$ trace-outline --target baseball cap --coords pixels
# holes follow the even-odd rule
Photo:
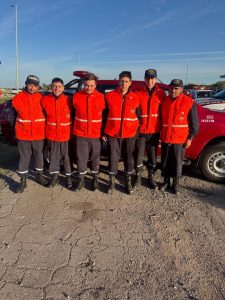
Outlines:
[[[169,85],[172,86],[176,86],[184,88],[183,87],[183,81],[179,79],[173,79]]]
[[[145,78],[156,78],[157,76],[157,71],[154,69],[147,69],[145,72]]]
[[[26,84],[33,84],[38,86],[40,83],[40,81],[38,77],[34,75],[29,75],[26,80],[25,83]]]

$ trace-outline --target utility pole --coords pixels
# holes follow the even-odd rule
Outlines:
[[[19,90],[19,69],[18,54],[18,18],[17,5],[13,5],[11,6],[15,8],[15,13],[16,29],[16,87],[18,93]]]

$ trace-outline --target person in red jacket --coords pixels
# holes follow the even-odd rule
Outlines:
[[[16,192],[23,192],[27,185],[26,179],[28,175],[28,170],[32,154],[34,158],[34,166],[37,178],[37,180],[40,184],[45,185],[48,183],[43,174],[43,150],[45,134],[45,117],[41,105],[41,101],[42,95],[38,92],[40,83],[38,77],[34,75],[29,75],[25,82],[25,89],[14,97],[12,101],[12,104],[17,113],[15,128],[16,132],[16,137],[18,141],[19,161],[17,172],[20,177],[20,185]]]
[[[63,161],[64,165],[64,169],[66,177],[66,184],[68,189],[72,189],[71,168],[70,161],[68,151],[68,142],[71,136],[71,123],[72,125],[71,116],[72,105],[70,102],[69,97],[63,94],[64,88],[64,84],[62,78],[53,78],[51,88],[52,92],[50,95],[44,96],[41,102],[43,108],[46,115],[46,137],[48,141],[47,146],[49,150],[49,172],[52,177],[49,187],[54,187],[59,183],[60,161]]]
[[[104,131],[106,136],[102,139],[108,140],[109,150],[109,174],[110,180],[108,189],[108,193],[112,193],[115,188],[115,179],[118,169],[118,163],[121,156],[122,144],[125,148],[125,154],[124,159],[126,175],[126,185],[127,193],[129,194],[133,193],[133,189],[131,181],[131,176],[134,169],[134,153],[136,135],[139,125],[138,119],[139,99],[137,95],[131,90],[132,79],[131,72],[127,71],[124,71],[119,74],[119,85],[117,89],[108,93],[106,96],[107,111],[108,110],[106,126]]]
[[[102,115],[105,108],[105,102],[104,95],[96,90],[97,82],[97,78],[94,74],[90,73],[83,79],[84,85],[84,89],[74,94],[73,99],[73,105],[75,109],[75,116],[73,133],[75,137],[75,149],[77,160],[77,165],[79,176],[79,181],[77,186],[76,191],[80,191],[84,186],[84,178],[87,171],[87,165],[89,159],[90,161],[90,170],[93,177],[92,184],[92,189],[97,191],[98,187],[98,180],[100,160],[100,156],[101,144],[100,140],[102,124]]]
[[[157,157],[157,151],[159,142],[161,126],[161,120],[160,111],[162,102],[165,96],[164,90],[158,85],[157,80],[157,71],[154,69],[149,69],[145,71],[144,83],[145,81],[145,87],[139,89],[135,92],[139,95],[140,101],[140,112],[141,110],[140,129],[139,136],[137,142],[137,155],[136,170],[137,178],[136,183],[137,185],[141,183],[141,175],[143,168],[143,164],[145,149],[146,149],[148,160],[147,166],[148,172],[148,181],[150,188],[155,189],[158,187],[153,177],[154,173],[156,169]]]
[[[170,187],[170,178],[173,177],[172,190],[174,194],[180,194],[179,182],[182,172],[182,167],[184,154],[184,150],[190,147],[193,138],[198,133],[199,125],[196,104],[193,99],[183,94],[183,82],[179,79],[173,79],[170,84],[170,89],[169,96],[166,97],[162,104],[161,110],[162,118],[161,140],[162,144],[161,155],[162,173],[164,177],[164,181],[161,187],[162,191]]]

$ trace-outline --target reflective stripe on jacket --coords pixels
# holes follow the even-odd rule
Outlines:
[[[136,111],[139,106],[139,97],[134,92],[130,91],[125,95],[123,96],[119,88],[115,90],[110,92],[106,96],[106,100],[108,108],[108,114],[106,126],[105,130],[105,134],[106,134],[112,137],[127,138],[135,136],[139,125],[138,119]]]
[[[100,138],[101,134],[102,120],[102,113],[105,108],[105,100],[103,94],[95,90],[92,94],[88,94],[82,90],[73,95],[73,105],[75,109],[75,118],[74,123],[73,134],[77,136],[89,138]]]
[[[43,140],[45,137],[45,117],[42,110],[41,103],[42,95],[38,92],[31,94],[24,90],[15,96],[12,101],[13,106],[17,112],[16,125],[15,123],[16,137],[19,140],[31,140],[29,141],[38,140]]]
[[[69,99],[66,95],[62,94],[58,97],[56,97],[52,94],[44,96],[41,103],[45,112],[47,121],[46,124],[46,139],[53,141],[64,142],[69,140],[71,136],[71,125],[72,127],[71,114],[72,106]]]
[[[164,143],[181,144],[185,143],[189,133],[188,114],[193,104],[193,99],[181,93],[176,99],[173,99],[168,96],[165,99],[162,104],[162,120],[161,141]]]
[[[160,108],[162,102],[165,97],[165,93],[163,89],[156,84],[154,89],[151,95],[150,96],[146,88],[144,87],[137,90],[135,92],[139,96],[140,100],[141,119],[140,126],[140,133],[143,134],[149,134],[156,133],[160,132],[161,127],[161,123]]]

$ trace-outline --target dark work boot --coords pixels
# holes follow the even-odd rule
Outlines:
[[[178,177],[173,179],[172,188],[172,192],[176,195],[180,195],[180,189],[179,178]]]
[[[84,186],[84,174],[79,174],[78,180],[78,184],[75,190],[75,192],[79,192]]]
[[[135,186],[137,186],[141,185],[141,177],[143,169],[143,166],[139,167],[137,167],[136,172],[136,177]]]
[[[67,189],[70,189],[68,190],[72,189],[72,185],[73,187],[72,183],[72,179],[70,175],[66,175],[66,185]]]
[[[23,193],[25,188],[27,187],[26,181],[26,177],[21,177],[20,180],[20,184],[16,191],[16,193]]]
[[[163,192],[164,191],[169,188],[170,188],[170,178],[168,177],[164,177],[164,179],[163,183],[161,183],[159,190]]]
[[[58,174],[54,174],[53,173],[52,178],[48,186],[51,188],[55,187],[57,184],[58,186],[59,180]]]
[[[43,176],[43,172],[38,171],[37,173],[36,171],[36,178],[37,182],[43,186],[47,186],[48,184],[48,183],[47,179]]]
[[[158,186],[153,177],[153,174],[150,174],[149,172],[148,177],[148,184],[150,188],[155,190],[158,189]]]
[[[107,191],[108,194],[112,194],[115,189],[115,175],[111,174],[109,176],[109,185]]]
[[[98,176],[100,174],[96,173],[93,173],[92,176],[93,176],[92,183],[92,190],[95,191],[99,189]]]
[[[131,174],[126,174],[126,190],[128,194],[132,194],[133,192],[133,190],[131,178]]]

